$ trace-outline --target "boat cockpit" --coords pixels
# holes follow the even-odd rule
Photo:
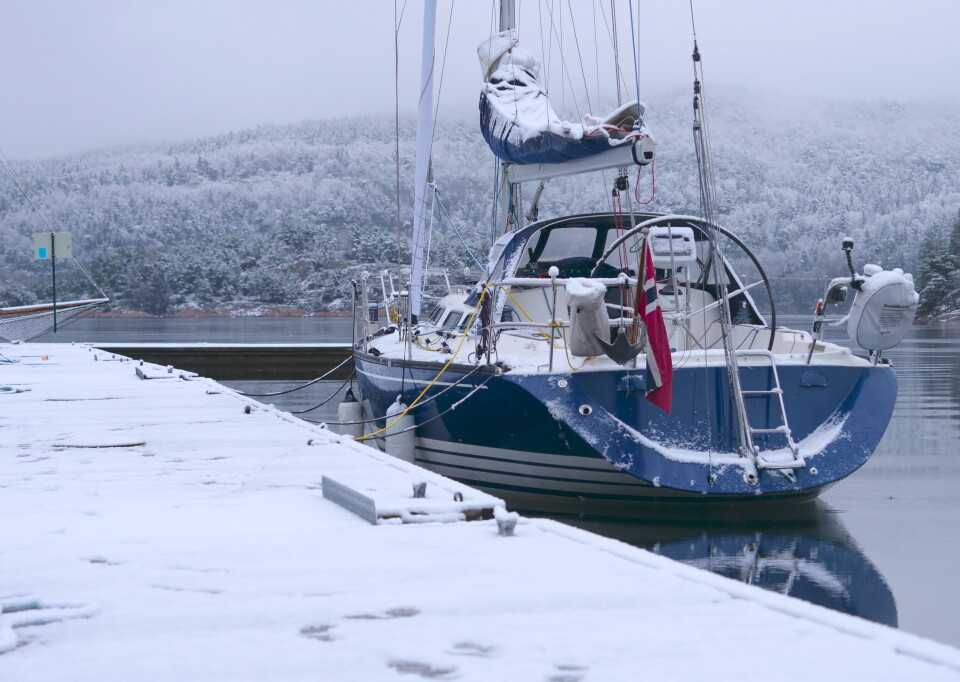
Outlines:
[[[640,239],[639,230],[632,235],[628,217],[607,213],[576,216],[539,222],[511,233],[500,240],[498,257],[490,269],[490,281],[511,280],[511,288],[523,290],[524,284],[515,280],[525,278],[549,278],[550,267],[556,267],[560,280],[578,277],[615,279],[623,273],[634,280],[640,271],[639,259]],[[646,213],[634,216],[634,226],[649,223],[653,261],[661,305],[665,311],[682,309],[680,298],[698,298],[705,306],[719,299],[720,292],[712,267],[716,236],[715,229],[695,219]],[[728,292],[731,322],[735,324],[767,324],[749,292],[758,284],[764,283],[772,309],[772,298],[766,277],[752,253],[736,237],[721,229],[725,242],[734,245],[740,260],[753,262],[759,281],[745,285],[723,254],[723,282]],[[608,303],[615,304],[614,298],[623,298],[608,285]]]

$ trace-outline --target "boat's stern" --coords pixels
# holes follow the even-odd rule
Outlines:
[[[799,364],[779,367],[778,376],[782,389],[789,433],[795,445],[795,453],[788,445],[780,410],[772,405],[775,395],[748,405],[747,412],[757,449],[752,453],[740,447],[735,413],[731,410],[726,367],[679,367],[675,372],[671,415],[646,400],[647,382],[643,369],[551,375],[504,376],[542,404],[556,424],[575,437],[565,437],[566,448],[590,450],[610,461],[616,468],[652,485],[707,495],[776,495],[821,488],[850,475],[867,461],[881,440],[894,408],[897,388],[896,374],[887,366],[808,366]],[[758,367],[740,370],[745,393],[769,385],[771,369]]]

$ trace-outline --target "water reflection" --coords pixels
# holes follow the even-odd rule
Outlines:
[[[749,584],[894,627],[898,624],[897,609],[892,591],[877,569],[858,547],[841,522],[837,513],[822,501],[796,507],[789,515],[752,522],[737,518],[683,523],[606,521],[567,518],[563,521],[598,534],[617,539],[689,565]]]
[[[949,425],[955,430],[960,424],[960,348],[958,344],[960,325],[940,323],[916,326],[906,342],[886,353],[895,366],[900,382],[900,389],[898,397],[898,412],[901,417],[936,420],[939,426]]]

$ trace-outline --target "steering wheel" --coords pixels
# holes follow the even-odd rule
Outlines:
[[[600,278],[615,278],[621,273],[618,269],[608,263],[600,263],[599,267],[594,259],[587,257],[568,257],[554,262],[553,265],[557,267],[559,271],[559,277],[563,278],[580,277],[591,277],[591,273],[596,266],[596,273],[592,276]]]

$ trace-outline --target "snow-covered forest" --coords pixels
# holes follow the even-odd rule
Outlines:
[[[215,137],[132,148],[116,148],[57,158],[10,162],[29,202],[8,175],[0,178],[0,305],[19,305],[51,298],[50,267],[32,253],[32,233],[51,230],[72,232],[74,256],[112,300],[112,308],[165,315],[189,308],[204,310],[283,304],[311,312],[348,308],[351,277],[406,261],[412,211],[413,119],[401,120],[401,234],[399,255],[395,201],[394,128],[392,116],[364,118],[322,120],[229,133]],[[711,98],[709,116],[722,223],[754,249],[774,283],[780,310],[804,312],[812,309],[825,278],[847,272],[839,240],[846,235],[856,239],[855,262],[899,266],[922,275],[921,260],[952,249],[949,238],[960,209],[960,113],[947,104],[909,105],[891,102],[844,103],[787,101],[764,93],[738,91]],[[435,133],[434,160],[437,185],[450,218],[471,249],[484,261],[494,227],[490,224],[495,165],[480,136],[475,112],[442,116]],[[647,122],[659,142],[652,210],[696,214],[699,204],[691,130],[690,96],[684,92],[649,96]],[[540,216],[608,209],[612,173],[549,183]],[[430,261],[458,273],[472,264],[453,228],[436,219]],[[75,264],[58,266],[58,299],[97,295]],[[638,189],[639,199],[649,198],[653,179],[645,170]],[[960,273],[947,262],[945,281],[936,280],[942,294]]]

